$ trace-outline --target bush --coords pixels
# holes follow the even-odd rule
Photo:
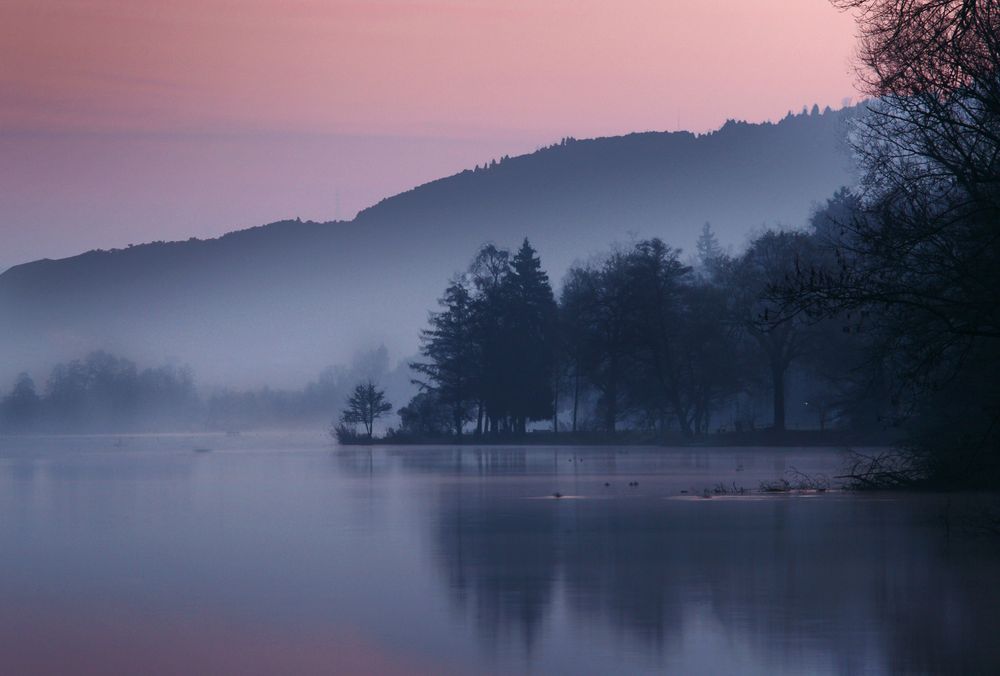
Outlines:
[[[370,443],[371,439],[365,434],[361,434],[353,427],[342,422],[337,424],[330,429],[330,435],[334,438],[341,444],[353,444]]]

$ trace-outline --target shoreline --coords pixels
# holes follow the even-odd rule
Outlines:
[[[621,446],[658,448],[669,447],[824,447],[892,447],[895,440],[882,435],[865,436],[835,431],[793,430],[776,433],[770,430],[752,432],[719,433],[693,439],[673,434],[664,437],[635,433],[624,433],[612,435],[602,433],[536,432],[518,436],[478,436],[472,435],[436,437],[420,437],[396,433],[371,439],[363,438],[338,441],[341,446],[598,446]]]

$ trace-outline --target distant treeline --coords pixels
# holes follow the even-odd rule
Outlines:
[[[141,369],[133,361],[101,351],[92,352],[84,358],[56,365],[40,387],[27,372],[19,375],[11,391],[0,400],[0,431],[7,433],[53,432],[57,433],[202,430],[235,431],[263,427],[328,422],[342,405],[352,386],[361,379],[377,379],[395,395],[404,399],[412,389],[406,368],[390,369],[388,353],[383,346],[357,356],[349,367],[329,367],[301,390],[284,390],[265,387],[246,390],[222,389],[203,394],[196,388],[194,375],[189,368],[170,365]]]
[[[59,364],[52,369],[43,391],[39,392],[33,379],[26,372],[19,375],[10,394],[3,399],[1,404],[3,432],[56,431],[119,431],[154,428],[174,429],[189,425],[196,419],[201,407],[190,369],[168,366],[140,370],[134,362],[97,350],[83,359]]]

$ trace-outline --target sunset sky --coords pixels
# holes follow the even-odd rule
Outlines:
[[[852,71],[853,21],[823,0],[461,0],[0,0],[0,268],[39,257],[66,256],[89,248],[217,234],[286,217],[342,219],[385,196],[500,155],[527,152],[565,136],[587,137],[643,130],[710,130],[730,118],[767,121],[814,103],[836,107],[855,94]]]

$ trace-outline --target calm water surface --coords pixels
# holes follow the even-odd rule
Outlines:
[[[810,496],[694,497],[719,483],[754,488],[791,470],[835,475],[843,460],[837,449],[680,449],[508,447],[336,449],[320,434],[231,437],[156,436],[0,439],[0,673],[397,673],[637,674],[642,673],[1000,673],[1000,549],[994,540],[947,533],[944,517],[963,496],[896,496],[831,493]]]

